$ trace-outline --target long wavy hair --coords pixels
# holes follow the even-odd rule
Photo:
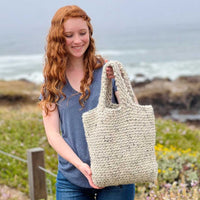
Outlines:
[[[62,90],[67,81],[66,80],[66,68],[68,64],[69,60],[69,54],[67,53],[64,32],[64,22],[70,18],[82,18],[87,23],[89,30],[89,34],[90,40],[89,45],[84,55],[84,77],[81,83],[80,89],[81,95],[79,101],[80,104],[83,108],[85,101],[90,97],[90,89],[89,87],[93,80],[93,73],[94,69],[100,68],[104,64],[104,60],[101,56],[97,56],[95,52],[96,51],[94,39],[92,38],[93,30],[89,17],[86,12],[77,6],[72,5],[70,6],[65,6],[57,10],[51,22],[51,26],[49,32],[47,36],[47,43],[46,47],[45,60],[43,72],[44,80],[41,90],[42,99],[39,104],[44,110],[47,115],[49,111],[55,110],[55,106],[60,98],[62,94],[66,99],[66,97]]]

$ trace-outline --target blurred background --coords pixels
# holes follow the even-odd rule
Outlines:
[[[79,6],[85,10],[91,18],[94,31],[94,36],[96,43],[97,53],[110,60],[117,60],[123,63],[132,81],[132,85],[140,104],[149,104],[153,106],[156,118],[156,144],[155,148],[158,165],[158,182],[154,184],[136,184],[136,200],[159,199],[181,199],[196,200],[200,198],[199,182],[200,172],[200,62],[200,0],[170,0],[166,1],[156,0],[103,0],[99,1],[89,0],[8,0],[1,0],[0,5],[0,128],[0,199],[7,200],[12,199],[27,200],[29,192],[26,153],[29,148],[42,147],[45,152],[45,167],[56,176],[57,170],[57,154],[50,146],[46,138],[40,109],[37,105],[41,85],[43,81],[42,72],[43,68],[46,39],[52,18],[56,11],[62,6],[74,4]],[[46,180],[48,196],[48,200],[55,199],[55,177],[50,174],[46,173]],[[13,155],[21,159],[14,159]]]
[[[200,14],[199,10],[200,4],[200,0],[170,0],[166,1],[152,0],[133,1],[129,0],[103,0],[99,1],[85,0],[69,0],[65,1],[61,0],[57,1],[49,0],[17,0],[0,1],[0,31],[0,79],[10,80],[17,79],[26,79],[38,83],[42,83],[43,54],[46,42],[46,37],[50,24],[52,18],[57,9],[65,5],[76,4],[85,10],[91,18],[94,29],[94,36],[98,53],[109,59],[119,60],[124,64],[128,71],[131,79],[134,79],[136,74],[141,73],[147,78],[162,77],[167,77],[174,79],[181,75],[192,75],[200,73]]]

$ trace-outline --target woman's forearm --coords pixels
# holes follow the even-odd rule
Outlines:
[[[83,163],[80,159],[71,148],[65,141],[60,134],[61,133],[51,133],[47,136],[49,143],[60,156],[72,164],[77,168],[79,169],[80,167]]]
[[[47,116],[43,109],[43,121],[47,138],[49,143],[60,156],[72,164],[77,168],[79,169],[82,163],[83,163],[80,159],[71,148],[65,141],[62,137],[60,133],[60,123],[58,111],[56,106],[56,108],[53,111],[48,113],[48,115]],[[54,103],[53,106],[55,106]]]

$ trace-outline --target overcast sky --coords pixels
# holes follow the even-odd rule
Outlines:
[[[98,30],[104,28],[108,28],[114,30],[118,30],[126,28],[150,26],[161,24],[165,25],[169,24],[200,23],[200,0],[72,0],[5,0],[1,0],[0,5],[1,10],[0,15],[0,22],[1,32],[20,32],[25,30],[29,32],[30,30],[45,29],[50,26],[50,21],[57,9],[68,4],[75,4],[86,10],[88,14],[92,19],[93,26]]]
[[[182,25],[186,26],[193,25],[197,28],[200,28],[200,0],[72,0],[0,0],[0,36],[1,40],[7,40],[12,37],[24,39],[26,38],[39,41],[45,38],[49,28],[51,20],[57,9],[63,6],[73,4],[77,5],[84,9],[92,19],[95,34],[102,34],[122,32],[127,32],[146,27],[150,27],[161,26],[166,27],[170,25],[177,26]]]

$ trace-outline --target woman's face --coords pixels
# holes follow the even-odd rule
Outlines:
[[[90,39],[89,33],[89,29],[87,25],[87,22],[85,21],[81,18],[70,18],[64,22],[64,34],[66,42],[66,46],[67,50],[70,55],[71,58],[83,58],[84,54],[87,49],[89,45]]]

